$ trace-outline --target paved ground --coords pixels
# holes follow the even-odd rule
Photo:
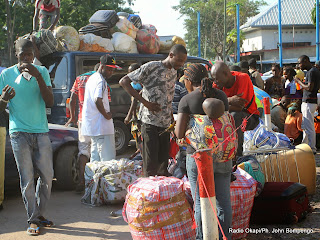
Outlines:
[[[41,235],[35,238],[41,240],[56,240],[60,239],[67,240],[84,239],[88,240],[99,239],[112,239],[127,240],[131,239],[128,226],[124,221],[121,216],[114,217],[110,215],[110,211],[115,211],[121,209],[122,205],[115,205],[96,207],[91,207],[80,203],[81,196],[73,192],[62,192],[54,189],[50,201],[47,216],[55,222],[56,226],[52,228],[41,229]],[[0,212],[0,240],[30,239],[34,237],[28,236],[25,232],[28,226],[26,222],[26,214],[21,197],[18,186],[14,189],[6,192],[6,198],[4,204],[4,210]],[[295,225],[287,225],[249,226],[253,229],[260,229],[264,226],[270,230],[274,228],[287,229],[285,228],[296,229],[312,229],[314,233],[308,234],[289,234],[285,233],[271,234],[249,234],[246,240],[287,239],[293,240],[298,239],[308,240],[315,239],[320,239],[320,179],[320,157],[318,153],[317,160],[317,194],[311,198],[311,203],[315,211],[309,215],[307,219]],[[134,150],[132,148],[128,154]]]

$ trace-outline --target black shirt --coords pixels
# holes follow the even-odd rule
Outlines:
[[[197,114],[205,115],[204,110],[203,112],[202,104],[206,98],[206,97],[202,96],[204,95],[197,89],[183,97],[180,101],[178,108],[178,113]],[[213,89],[214,96],[212,97],[220,100],[224,102],[225,107],[225,111],[228,111],[229,109],[228,99],[225,93],[222,91],[218,89]],[[191,154],[195,152],[195,149],[188,145],[187,150],[187,154]]]
[[[320,72],[317,68],[313,67],[307,72],[306,77],[305,85],[306,84],[310,83],[309,82],[313,83],[313,89],[310,91],[304,89],[303,91],[303,95],[302,102],[310,103],[314,103],[317,104],[317,93],[319,89],[320,85]]]

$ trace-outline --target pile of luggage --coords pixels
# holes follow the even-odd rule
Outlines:
[[[100,52],[142,53],[147,54],[168,53],[171,47],[176,44],[186,45],[184,41],[181,37],[175,36],[170,40],[164,41],[160,41],[156,27],[149,24],[143,24],[139,15],[122,12],[117,12],[113,10],[99,10],[93,14],[89,20],[89,24],[79,29],[79,31],[70,26],[59,26],[52,32],[49,30],[44,29],[34,34],[37,40],[37,44],[40,50],[40,58],[56,51],[77,51]]]
[[[133,161],[123,158],[119,160],[104,161],[98,162],[90,162],[86,164],[85,173],[85,193],[81,200],[82,203],[87,204],[94,206],[97,206],[108,203],[112,203],[123,202],[127,193],[127,187],[137,179],[142,176],[142,161]]]

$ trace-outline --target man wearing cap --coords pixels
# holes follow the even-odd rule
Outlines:
[[[114,126],[110,109],[108,94],[109,90],[107,86],[107,81],[112,75],[115,68],[120,68],[113,57],[107,54],[102,56],[100,59],[100,65],[96,73],[91,76],[86,83],[84,100],[82,114],[82,127],[81,125],[82,136],[91,136],[91,157],[90,161],[105,161],[115,159],[116,153],[115,149]]]
[[[183,66],[187,58],[187,51],[183,45],[177,44],[172,47],[166,59],[162,61],[155,61],[149,62],[143,65],[138,69],[130,73],[122,78],[119,83],[129,94],[137,99],[141,104],[139,115],[139,119],[142,123],[141,130],[143,141],[143,169],[145,177],[159,175],[167,176],[169,174],[167,168],[169,155],[170,133],[166,130],[170,125],[173,120],[172,109],[172,102],[174,95],[174,87],[177,74],[177,70]],[[141,83],[143,86],[141,95],[131,87],[131,81],[135,83]]]

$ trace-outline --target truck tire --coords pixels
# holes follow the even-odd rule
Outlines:
[[[57,179],[56,184],[57,188],[61,190],[73,190],[75,187],[78,181],[78,147],[75,145],[67,145],[59,149],[57,154],[56,155],[54,167],[55,178]]]
[[[129,129],[122,121],[118,120],[114,120],[115,137],[115,141],[116,153],[118,155],[122,154],[127,150],[128,146],[131,136],[130,130]]]

